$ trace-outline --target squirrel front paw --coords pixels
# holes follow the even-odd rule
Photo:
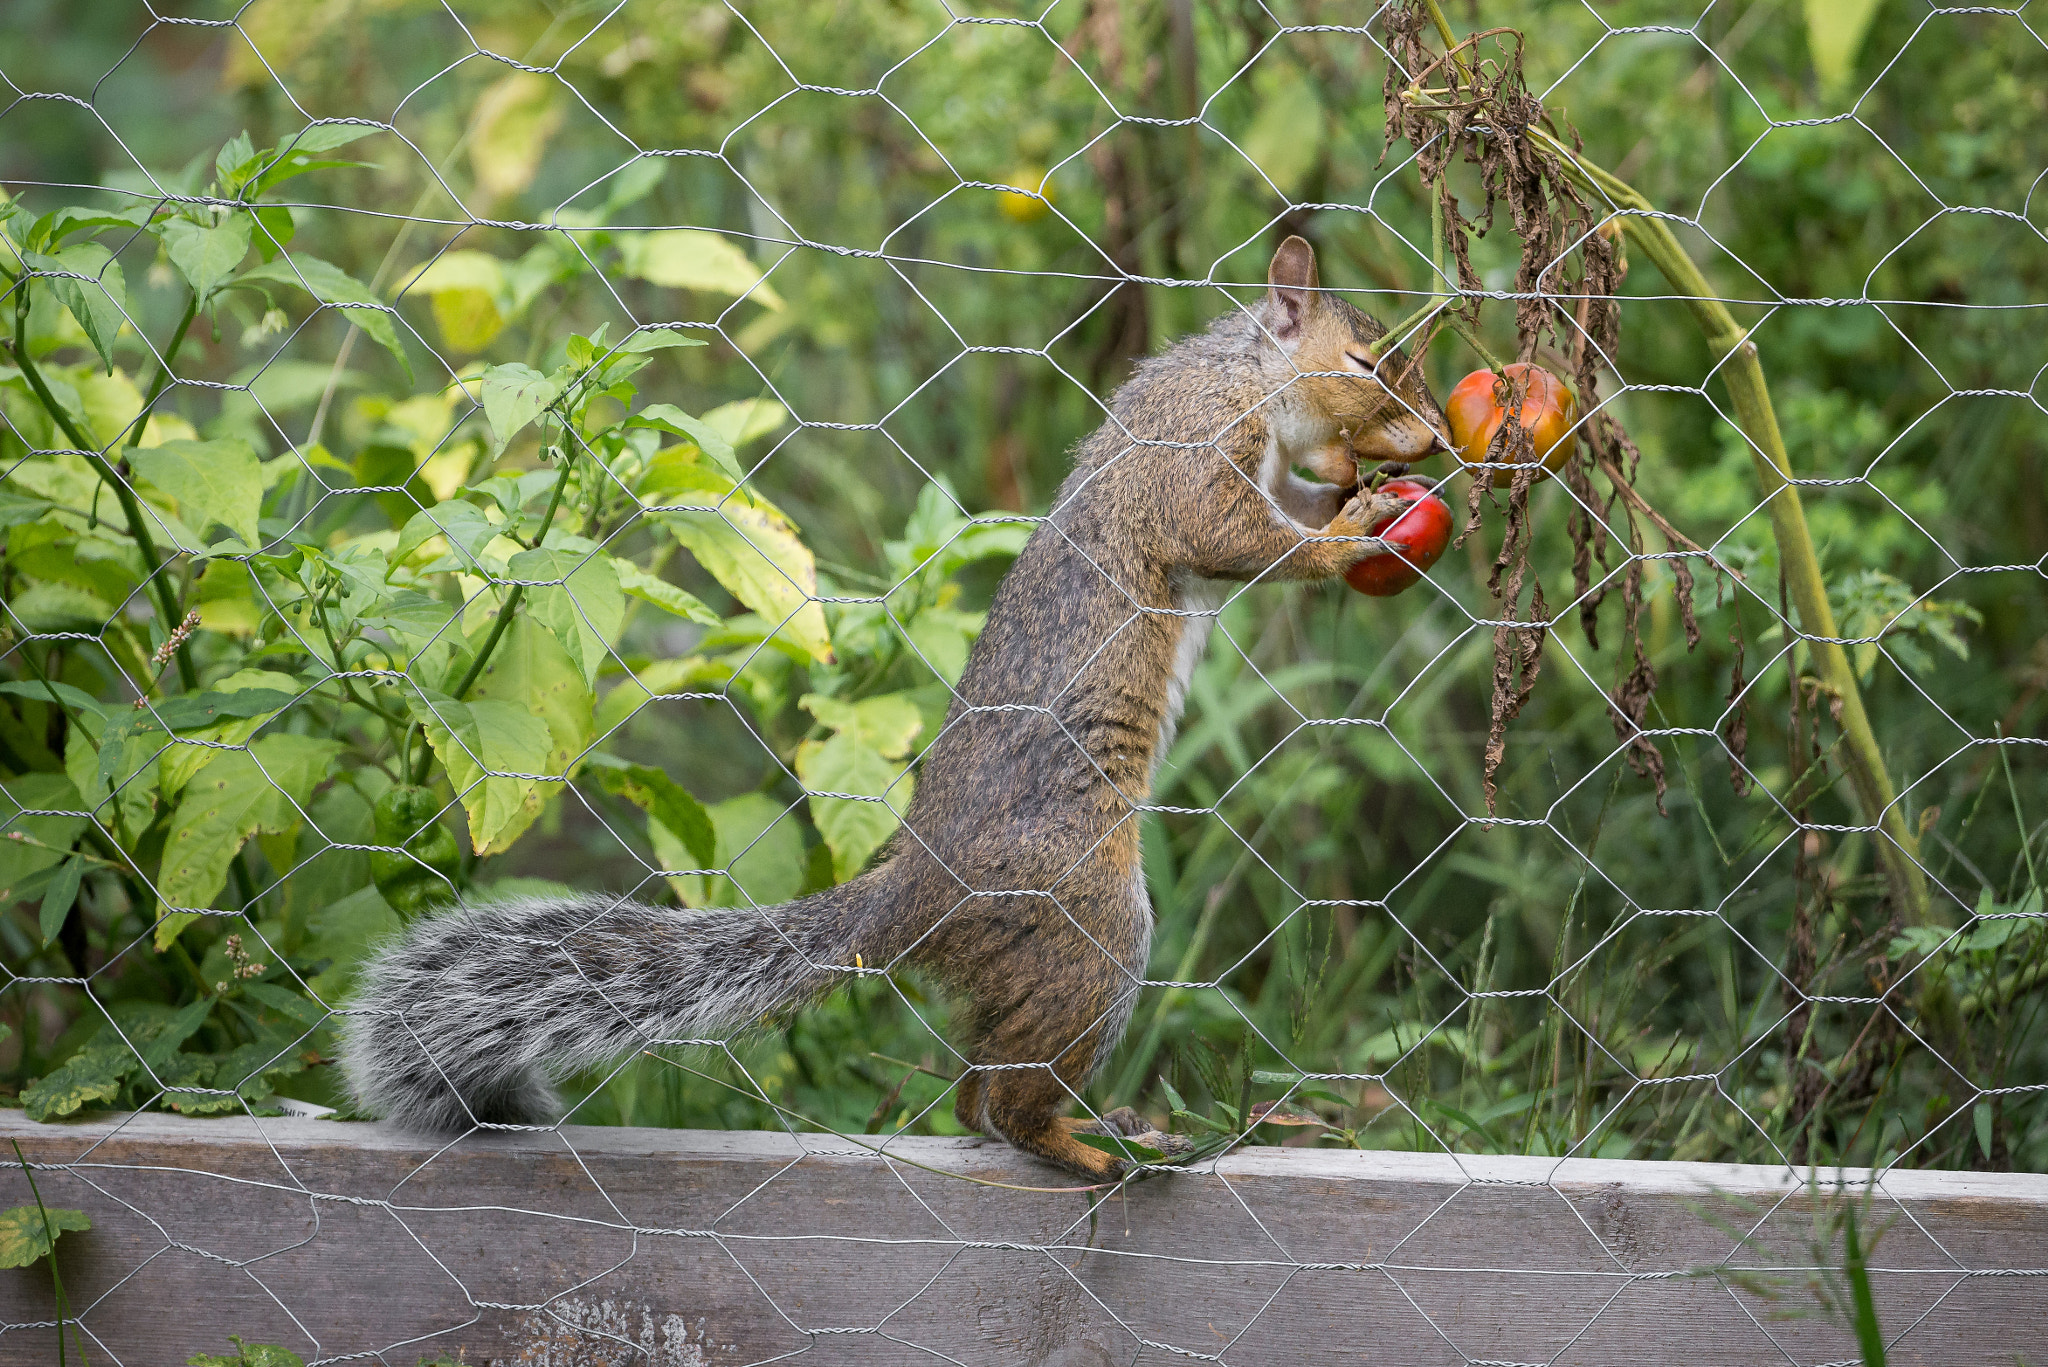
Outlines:
[[[1363,493],[1350,497],[1323,531],[1323,535],[1353,537],[1370,535],[1370,529],[1381,522],[1398,514],[1405,505],[1405,501],[1398,496],[1382,492]]]

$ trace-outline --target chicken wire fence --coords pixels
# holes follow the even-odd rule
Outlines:
[[[1817,1360],[1750,1292],[1761,1208],[1705,1266],[1616,1241],[1561,1205],[1613,1283],[1556,1333],[1454,1334],[1402,1248],[1484,1196],[1483,1153],[1867,1164],[1866,1197],[1900,1167],[2041,1166],[2039,826],[2042,584],[2037,309],[2040,37],[2021,11],[1880,5],[1614,6],[1071,6],[989,15],[943,7],[266,3],[182,13],[102,5],[114,57],[93,70],[6,56],[6,449],[6,1015],[14,1100],[31,1120],[158,1108],[266,1132],[339,1103],[334,1041],[368,948],[449,904],[582,890],[746,916],[840,884],[900,847],[924,751],[964,717],[1060,700],[957,698],[995,581],[1056,504],[1070,446],[1105,421],[1146,451],[1229,451],[1235,427],[1178,442],[1127,427],[1107,398],[1132,359],[1223,314],[1257,315],[1274,245],[1296,231],[1316,242],[1325,287],[1392,326],[1437,390],[1500,356],[1548,365],[1577,390],[1576,451],[1551,480],[1503,437],[1507,484],[1444,483],[1469,539],[1398,600],[1286,585],[1285,558],[1209,603],[1131,601],[1081,663],[1148,618],[1214,623],[1148,791],[1118,791],[1160,918],[1123,1047],[1070,1088],[1078,1114],[1129,1106],[1197,1141],[1193,1159],[1138,1149],[1135,1179],[1224,1190],[1267,1244],[1241,1262],[1185,1247],[1187,1279],[1341,1271],[1392,1289],[1452,1361],[1561,1361],[1640,1280],[1700,1274],[1741,1310],[1757,1360]],[[905,1136],[955,1134],[954,1089],[981,1074],[908,963],[825,963],[845,990],[776,1027],[681,1041],[645,1030],[639,1057],[567,1080],[566,1121],[779,1129],[792,1164],[822,1143],[900,1172]],[[563,1361],[744,1361],[763,1356],[580,1309],[606,1286],[598,1267],[511,1308],[465,1289],[466,1238],[400,1186],[378,1202],[460,1294],[451,1318],[342,1344],[275,1293],[274,1334],[307,1360],[412,1361],[489,1309],[539,1316]],[[1464,1185],[1348,1261],[1293,1254],[1225,1175],[1232,1154],[1276,1143],[1450,1154]],[[163,1260],[208,1259],[263,1287],[272,1250],[224,1252],[127,1197],[89,1142],[33,1168],[159,1241],[69,1297],[81,1344],[115,1355],[129,1281]],[[1942,1300],[1973,1278],[2038,1272],[1906,1220],[1893,1281],[1893,1347],[1938,1335]],[[1225,1322],[1159,1320],[1085,1292],[1122,1335],[1115,1358],[1255,1359],[1271,1294]],[[819,1323],[731,1257],[800,1349],[865,1334],[891,1351],[960,1360],[890,1329],[933,1280],[853,1324]],[[585,1166],[590,1220],[646,1241],[723,1238],[713,1210],[627,1215]],[[1077,1203],[1071,1225],[996,1240],[1070,1282],[1099,1211]],[[1841,396],[1877,356],[1895,404]],[[0,1341],[42,1345],[55,1322],[7,1314]],[[1759,263],[1741,245],[1786,217],[1797,227]],[[287,1148],[269,1182],[320,1197]],[[931,1247],[981,1249],[932,1214]],[[596,1142],[558,1125],[540,1129],[572,1157]],[[420,1172],[507,1127],[481,1122]]]

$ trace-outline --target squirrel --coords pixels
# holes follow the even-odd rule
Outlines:
[[[341,1062],[356,1106],[405,1127],[450,1133],[482,1125],[548,1124],[559,1112],[551,1077],[662,1043],[705,1043],[821,996],[856,974],[920,967],[965,1001],[954,1042],[967,1065],[956,1083],[955,1112],[961,1123],[1100,1183],[1125,1177],[1136,1164],[1075,1139],[1077,1133],[1118,1134],[1168,1154],[1189,1149],[1125,1107],[1083,1120],[1063,1115],[1124,1034],[1146,970],[1153,914],[1140,859],[1139,819],[1227,585],[1269,580],[1325,580],[1386,549],[1367,530],[1403,505],[1358,484],[1361,459],[1403,462],[1449,446],[1442,414],[1419,371],[1369,315],[1321,291],[1313,248],[1290,236],[1272,258],[1265,297],[1143,362],[1111,398],[1107,422],[1079,445],[1073,471],[998,588],[901,827],[873,865],[848,882],[782,906],[671,910],[598,894],[458,907],[415,924],[371,955],[342,1026]]]

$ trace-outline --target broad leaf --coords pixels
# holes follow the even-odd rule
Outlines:
[[[686,458],[658,460],[642,481],[642,497],[705,569],[746,606],[779,628],[780,634],[821,662],[832,661],[832,648],[821,605],[815,601],[817,581],[813,553],[799,540],[795,526],[768,501],[736,488],[724,474]]]
[[[191,918],[172,909],[209,907],[226,883],[228,866],[247,839],[259,831],[275,834],[295,828],[302,820],[302,808],[342,747],[339,741],[281,733],[258,740],[246,751],[225,751],[188,783],[169,824],[158,880],[159,906],[156,942],[159,950],[167,948]]]
[[[571,775],[594,738],[594,699],[589,684],[556,635],[523,612],[511,624],[470,696],[478,703],[495,701],[520,708],[530,719],[538,719],[550,733],[541,766],[526,771],[565,779]],[[524,819],[513,833],[514,837],[537,817],[545,803],[562,789],[562,782],[545,781],[534,784],[525,797]]]
[[[248,549],[258,548],[262,538],[257,526],[263,493],[261,463],[253,450],[239,438],[207,441],[177,440],[131,452],[130,462],[138,477],[174,501],[181,520],[202,537],[215,522],[228,528]],[[185,547],[196,552],[204,546]]]
[[[624,266],[627,273],[661,286],[714,292],[734,296],[745,296],[770,309],[782,309],[784,300],[763,280],[761,271],[739,247],[717,233],[695,229],[667,229],[648,232],[621,233],[618,238]]]
[[[809,800],[812,819],[832,854],[835,879],[842,882],[854,876],[900,824],[900,812],[908,807],[915,783],[900,763],[889,760],[851,731],[843,731],[824,742],[808,741],[799,746],[795,763],[799,777],[812,795]],[[884,800],[864,801],[848,797],[823,797],[821,793],[851,794]]]
[[[649,404],[624,422],[627,428],[651,428],[686,438],[724,475],[736,485],[744,476],[738,465],[733,442],[719,425],[693,416],[669,403]]]
[[[611,645],[618,640],[624,616],[624,602],[619,575],[611,556],[601,551],[584,552],[545,547],[516,554],[508,563],[508,577],[529,583],[524,596],[530,614],[554,633],[582,673],[587,686],[593,687]],[[529,581],[565,580],[560,586]]]
[[[482,251],[456,250],[437,257],[403,287],[404,292],[428,294],[435,320],[444,339],[458,350],[473,352],[482,350],[500,333],[506,321],[505,310],[509,303],[504,262]]]
[[[734,449],[780,430],[789,420],[790,414],[782,404],[772,399],[758,398],[726,403],[704,413],[702,421],[725,436]]]
[[[247,255],[252,242],[252,225],[249,217],[241,213],[232,213],[216,226],[205,226],[182,216],[164,220],[159,233],[172,264],[179,270],[203,305],[216,288],[231,275]]]
[[[484,548],[504,530],[489,521],[482,509],[463,500],[450,500],[422,510],[408,520],[389,559],[389,563],[395,565],[402,563],[423,544],[438,535],[444,535],[459,549],[472,566],[479,560]]]
[[[256,733],[266,721],[298,698],[299,685],[291,675],[253,669],[237,671],[200,694],[175,696],[149,709],[170,730],[191,733],[165,747],[158,761],[159,788],[166,798],[175,798],[193,776],[225,752],[214,745],[240,745]]]
[[[123,272],[105,248],[94,242],[78,242],[49,255],[21,252],[22,262],[33,270],[64,273],[46,282],[57,299],[71,312],[109,371],[113,368],[112,345],[126,318],[127,299]]]
[[[922,715],[913,700],[905,694],[893,693],[852,702],[817,694],[805,695],[798,704],[831,730],[852,734],[856,740],[888,758],[902,758],[909,753],[913,741],[924,725]]]
[[[694,860],[694,867],[708,869],[716,866],[717,848],[715,831],[709,813],[702,803],[663,772],[651,766],[629,764],[606,756],[599,758],[597,777],[605,790],[633,802],[681,842]]]
[[[567,387],[569,376],[561,371],[545,375],[524,364],[510,363],[488,367],[483,375],[482,403],[492,430],[492,455],[500,454],[513,437],[560,397]]]
[[[48,885],[39,911],[39,925],[45,947],[55,940],[77,899],[85,862],[82,856],[74,855],[64,861]]]
[[[0,905],[16,897],[15,889],[60,864],[87,824],[76,786],[62,773],[30,773],[6,780],[3,786],[7,802],[7,817],[0,821]],[[26,810],[81,814],[77,815],[25,815]]]
[[[109,1101],[117,1096],[125,1079],[141,1064],[135,1050],[112,1023],[103,1024],[87,1045],[52,1072],[23,1089],[21,1096],[24,1111],[31,1120],[44,1121],[71,1114],[87,1104]]]
[[[471,842],[478,855],[500,852],[529,826],[539,807],[527,803],[537,784],[532,776],[546,772],[553,738],[545,721],[521,704],[491,699],[460,703],[439,694],[412,700],[412,710],[468,814]]]
[[[394,355],[403,369],[409,383],[413,377],[410,362],[401,343],[392,314],[368,288],[328,262],[300,253],[285,253],[274,260],[254,267],[237,278],[237,284],[273,282],[305,288],[321,303],[342,308],[350,321]]]
[[[624,354],[638,354],[664,349],[707,345],[706,341],[675,328],[645,328],[632,333],[619,344],[617,351]]]
[[[0,1269],[28,1267],[48,1256],[52,1249],[54,1237],[68,1231],[82,1232],[92,1229],[92,1222],[83,1212],[75,1209],[51,1208],[27,1205],[0,1212]]]
[[[615,558],[613,562],[620,588],[626,593],[688,620],[712,627],[722,626],[722,619],[696,596],[622,558]]]

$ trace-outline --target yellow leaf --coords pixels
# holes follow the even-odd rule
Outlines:
[[[563,120],[560,83],[550,77],[515,70],[484,91],[475,108],[470,154],[479,190],[494,200],[524,191],[535,177],[547,145]]]
[[[1809,50],[1823,94],[1841,94],[1854,77],[1857,58],[1879,7],[1880,0],[1805,0]]]
[[[624,266],[628,273],[663,287],[709,291],[738,297],[742,295],[774,311],[784,307],[782,298],[762,280],[761,271],[739,247],[717,233],[693,229],[669,229],[645,233],[624,233],[619,237]]]

